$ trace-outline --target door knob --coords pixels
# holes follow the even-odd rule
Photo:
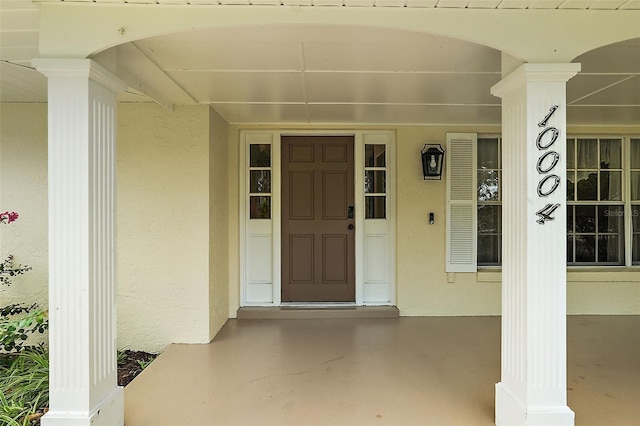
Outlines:
[[[349,224],[348,227],[349,230],[354,230],[355,226],[353,224]]]

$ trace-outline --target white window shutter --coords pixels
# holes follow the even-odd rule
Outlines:
[[[447,204],[446,214],[447,218],[446,227],[446,272],[475,272],[477,268],[477,232],[476,228],[477,214],[477,182],[476,169],[477,133],[447,133],[446,164],[446,182]]]

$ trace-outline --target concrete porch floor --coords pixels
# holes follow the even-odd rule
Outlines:
[[[393,319],[236,320],[230,320],[210,345],[171,345],[137,378],[125,389],[125,426],[240,425],[438,425],[465,426],[494,424],[494,384],[500,380],[500,319],[496,317],[406,317]],[[568,404],[576,413],[576,426],[640,426],[640,316],[576,316],[568,318]]]

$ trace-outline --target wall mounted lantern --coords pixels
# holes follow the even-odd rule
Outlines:
[[[424,180],[441,180],[444,160],[444,151],[440,144],[425,144],[422,149],[421,152],[423,171]]]

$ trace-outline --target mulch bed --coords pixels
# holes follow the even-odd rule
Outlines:
[[[118,386],[126,386],[152,361],[157,357],[157,354],[153,354],[141,351],[124,350],[125,357],[120,357],[118,364]]]

